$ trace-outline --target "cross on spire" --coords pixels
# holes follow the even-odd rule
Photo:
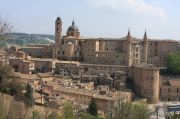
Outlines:
[[[73,19],[72,24],[74,27],[75,23],[74,18]]]

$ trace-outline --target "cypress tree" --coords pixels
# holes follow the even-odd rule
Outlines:
[[[27,84],[26,89],[27,92],[25,94],[25,104],[30,107],[32,107],[34,104],[33,94],[33,90],[30,84]]]
[[[97,116],[98,112],[97,107],[97,105],[94,98],[92,98],[90,104],[89,103],[88,113],[94,116]]]

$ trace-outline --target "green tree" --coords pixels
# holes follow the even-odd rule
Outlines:
[[[67,102],[64,104],[64,111],[63,118],[66,119],[75,119],[75,117],[73,107],[71,103]]]
[[[14,76],[14,74],[11,67],[7,65],[4,65],[0,64],[0,86],[5,85],[9,82],[9,80],[13,78]]]
[[[17,82],[17,81],[11,67],[7,65],[4,65],[0,64],[0,92],[6,93],[7,94],[14,95],[16,93],[16,89],[15,89]]]
[[[168,119],[180,119],[180,114],[178,114],[174,112],[175,113],[170,114],[167,118]]]
[[[147,108],[147,105],[144,103],[136,103],[126,102],[119,100],[119,101],[115,103],[111,108],[110,106],[110,111],[108,112],[110,112],[107,116],[108,119],[148,119],[149,117],[149,112]]]
[[[102,118],[95,116],[91,115],[88,113],[81,113],[79,117],[79,119],[102,119]]]
[[[149,110],[147,109],[147,105],[143,103],[137,103],[139,104],[135,104],[131,105],[134,106],[132,108],[132,112],[135,118],[133,119],[148,119],[149,115]]]
[[[167,57],[167,72],[170,74],[176,75],[180,75],[180,52],[176,53],[170,53]]]
[[[56,112],[52,111],[54,112],[50,112],[52,113],[48,116],[48,119],[61,119],[60,115]]]
[[[98,112],[97,106],[94,98],[92,98],[90,104],[89,103],[88,113],[94,116],[97,116]]]
[[[37,111],[33,111],[32,114],[32,115],[31,119],[42,119],[42,118],[41,114]]]
[[[33,90],[30,84],[28,83],[26,87],[26,90],[25,97],[24,101],[27,106],[32,107],[34,104],[33,91]]]

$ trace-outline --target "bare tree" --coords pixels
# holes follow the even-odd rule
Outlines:
[[[14,100],[13,99],[10,103],[8,113],[6,119],[27,119],[28,117],[27,118],[28,114],[29,108],[26,107],[23,102],[18,102]]]
[[[5,99],[3,95],[0,93],[0,98],[1,96],[0,101],[0,119],[5,119],[6,113],[5,102],[4,104],[5,100],[3,99]]]
[[[0,40],[2,40],[6,39],[8,35],[11,31],[13,27],[11,23],[9,22],[7,18],[2,18],[4,17],[0,16]]]
[[[29,109],[27,108],[26,107],[23,103],[24,102],[17,102],[16,99],[15,101],[13,97],[5,94],[0,93],[0,98],[1,96],[0,101],[0,119],[25,119],[29,118],[28,115],[28,113]]]

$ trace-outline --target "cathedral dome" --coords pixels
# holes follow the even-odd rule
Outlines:
[[[75,23],[73,19],[72,25],[68,27],[68,31],[74,31],[79,32],[79,30],[77,26],[76,27]]]

